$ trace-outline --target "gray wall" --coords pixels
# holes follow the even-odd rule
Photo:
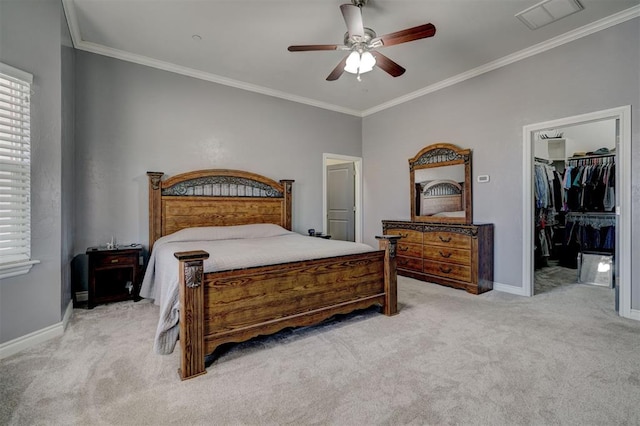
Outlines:
[[[5,342],[60,322],[62,318],[61,303],[61,129],[61,1],[16,0],[0,0],[0,61],[33,74],[34,80],[31,111],[32,170],[32,257],[42,262],[32,267],[29,274],[0,280],[0,343]]]
[[[252,171],[274,179],[295,179],[294,192],[293,227],[299,232],[322,227],[322,152],[360,156],[362,135],[360,118],[303,105],[84,52],[77,52],[76,59],[77,212],[75,250],[80,254],[89,246],[106,243],[113,235],[118,243],[148,242],[148,208],[146,171],[161,171],[171,175],[196,169],[227,168]]]
[[[372,235],[381,230],[381,219],[410,219],[408,160],[426,145],[438,142],[449,142],[473,150],[473,210],[475,222],[495,223],[495,282],[518,287],[522,287],[522,183],[522,127],[526,125],[631,104],[633,120],[632,164],[640,164],[640,145],[638,131],[640,100],[639,56],[640,20],[635,19],[543,53],[368,117],[363,120],[363,149],[365,181],[365,235],[368,243],[373,243]],[[640,217],[640,173],[637,166],[633,172],[633,223],[637,224]],[[633,309],[640,309],[640,265],[636,261],[633,265]],[[640,227],[633,228],[633,259],[640,257]],[[480,184],[474,181],[478,174],[488,174],[491,178],[490,183]]]
[[[357,118],[210,83],[83,52],[73,55],[61,34],[61,3],[56,0],[0,0],[0,61],[34,74],[32,106],[33,177],[32,220],[33,257],[42,261],[29,274],[0,281],[0,344],[59,322],[69,299],[69,262],[72,253],[83,253],[87,246],[105,242],[113,235],[119,242],[147,242],[147,170],[164,171],[170,175],[199,168],[223,167],[251,170],[275,179],[294,178],[294,229],[300,232],[322,226],[322,152],[364,157],[365,185],[365,240],[375,246],[373,235],[380,233],[381,219],[409,219],[408,159],[428,143],[449,142],[474,149],[474,175],[491,174],[491,183],[474,185],[474,215],[476,222],[496,223],[496,282],[521,286],[522,125],[629,104],[633,104],[633,164],[640,164],[638,127],[640,96],[638,39],[640,35],[638,19],[363,119]],[[640,173],[633,173],[633,224],[638,223],[640,208]],[[640,264],[633,264],[633,308],[640,309]],[[640,253],[640,230],[633,228],[633,253]]]

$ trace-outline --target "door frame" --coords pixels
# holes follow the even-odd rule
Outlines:
[[[534,222],[533,203],[534,194],[533,189],[533,136],[537,131],[609,119],[618,119],[617,163],[619,180],[616,184],[617,189],[615,210],[618,217],[618,227],[617,234],[619,251],[615,253],[618,258],[617,283],[619,287],[619,315],[627,318],[640,319],[632,315],[631,304],[631,105],[620,107],[523,126],[523,290],[524,295],[533,297],[534,285],[534,273],[533,226]]]
[[[326,171],[329,160],[337,160],[354,163],[355,173],[355,242],[361,243],[363,235],[362,198],[362,157],[357,157],[337,154],[323,153],[322,173],[323,189],[322,197],[323,203],[323,232],[327,232],[328,227],[327,216],[327,180]]]

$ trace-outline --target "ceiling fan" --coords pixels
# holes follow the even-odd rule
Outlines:
[[[351,53],[344,58],[325,79],[331,81],[337,80],[345,71],[356,74],[359,81],[361,74],[371,71],[375,65],[394,77],[398,77],[407,70],[375,49],[386,47],[434,36],[436,31],[435,25],[429,23],[388,34],[379,37],[371,28],[364,27],[362,17],[361,8],[366,4],[368,0],[351,0],[353,4],[342,4],[340,8],[348,30],[345,34],[343,45],[328,44],[320,45],[294,45],[287,47],[290,52],[311,51],[336,50],[350,51]]]

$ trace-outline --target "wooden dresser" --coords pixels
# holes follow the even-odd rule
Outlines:
[[[472,294],[479,294],[493,289],[493,224],[442,224],[406,221],[394,221],[382,220],[384,235],[401,235],[397,248],[397,268],[398,274],[425,281],[463,289]]]

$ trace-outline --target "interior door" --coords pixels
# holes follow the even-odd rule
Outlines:
[[[327,223],[328,227],[327,232],[334,239],[346,241],[355,241],[355,166],[353,162],[346,162],[339,164],[331,165],[327,166]]]

